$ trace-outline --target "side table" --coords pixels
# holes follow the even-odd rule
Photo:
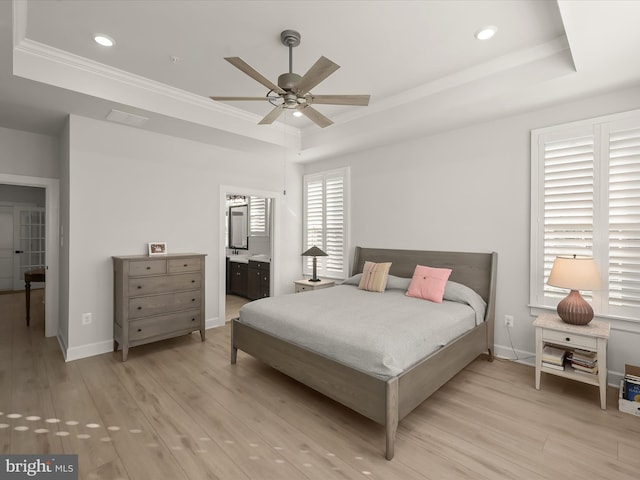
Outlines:
[[[539,316],[533,323],[536,333],[535,388],[540,389],[541,372],[559,376],[599,387],[601,408],[606,410],[607,366],[607,346],[610,330],[610,323],[594,320],[586,325],[574,325],[565,323],[556,314],[545,314]],[[574,371],[570,366],[566,365],[564,370],[556,370],[542,365],[543,349],[548,343],[569,350],[576,348],[589,351],[596,352],[598,375]]]
[[[295,293],[296,293],[321,289],[331,287],[335,285],[335,281],[331,280],[322,279],[316,282],[312,282],[306,279],[295,281]]]

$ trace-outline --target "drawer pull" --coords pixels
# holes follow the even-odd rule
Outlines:
[[[143,307],[139,306],[138,305],[137,310],[142,310],[142,308]]]
[[[188,267],[188,264],[185,264],[182,266],[187,267]]]
[[[565,341],[570,342],[571,338],[570,340],[570,337],[566,337],[565,340]]]
[[[192,318],[192,322],[193,322],[197,319],[194,318]]]
[[[195,283],[195,280],[192,280],[191,283]]]
[[[151,268],[152,267],[148,266],[147,265],[146,270],[150,270]]]
[[[138,284],[137,289],[142,289],[142,287],[143,286],[139,285]]]
[[[194,298],[192,298],[192,302],[195,302],[197,300]]]
[[[138,327],[137,331],[140,332],[143,330],[139,328]]]

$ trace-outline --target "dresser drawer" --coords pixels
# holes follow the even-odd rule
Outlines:
[[[188,291],[161,295],[152,295],[144,297],[133,298],[129,300],[129,305],[128,312],[130,318],[136,318],[190,309],[199,308],[201,299],[201,290]]]
[[[148,275],[163,274],[167,273],[166,268],[166,260],[162,259],[163,260],[152,260],[136,262],[131,262],[129,265],[129,276],[139,276]]]
[[[591,337],[560,331],[547,329],[543,329],[543,341],[546,342],[560,344],[566,346],[571,346],[594,351],[597,349],[597,338]]]
[[[190,329],[197,330],[200,328],[200,317],[201,313],[198,309],[193,311],[152,317],[129,322],[129,341],[136,341],[169,334]]]
[[[182,259],[170,259],[168,262],[168,269],[169,273],[175,273],[193,271],[201,271],[201,263],[199,258],[184,258]]]
[[[142,295],[163,293],[200,288],[201,282],[201,277],[200,273],[189,273],[187,274],[156,276],[151,277],[131,278],[129,281],[129,286],[128,290],[130,296],[137,296]]]

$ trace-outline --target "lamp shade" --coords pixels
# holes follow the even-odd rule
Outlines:
[[[588,257],[568,257],[558,256],[555,260],[547,282],[548,285],[573,290],[596,290],[600,288],[600,277],[596,265],[592,258]]]
[[[316,246],[314,244],[314,246],[310,248],[306,251],[301,254],[301,256],[326,256],[328,255]]]

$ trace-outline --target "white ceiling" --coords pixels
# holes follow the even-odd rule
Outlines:
[[[1,1],[0,9],[0,126],[44,133],[57,133],[68,112],[103,119],[113,108],[150,118],[142,128],[245,150],[262,151],[290,148],[298,151],[300,160],[311,160],[447,129],[640,83],[640,1],[552,0],[304,1],[72,0]],[[237,55],[273,82],[288,69],[288,49],[280,43],[280,31],[293,28],[302,34],[302,42],[293,52],[293,71],[302,75],[323,54],[342,67],[313,90],[314,94],[371,94],[369,107],[315,106],[336,124],[322,130],[307,120],[285,115],[273,125],[258,127],[257,122],[273,108],[266,102],[215,103],[207,96],[264,96],[267,90],[223,59]],[[474,31],[487,24],[499,27],[495,38],[484,42],[475,39]],[[117,44],[109,49],[96,45],[91,37],[98,32],[113,36]]]

